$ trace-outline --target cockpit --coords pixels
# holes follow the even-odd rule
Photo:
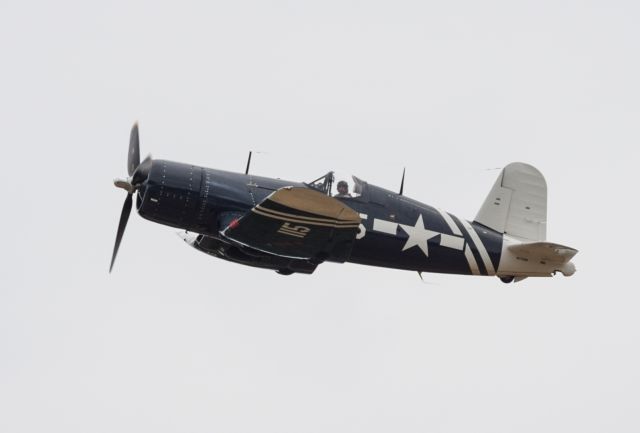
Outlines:
[[[366,182],[363,181],[355,176],[330,171],[330,172],[306,184],[308,186],[332,197],[349,199],[350,198],[357,198],[362,196],[366,186]]]

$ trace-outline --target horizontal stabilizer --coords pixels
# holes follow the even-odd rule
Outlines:
[[[532,243],[527,243],[512,245],[508,247],[509,251],[518,257],[532,261],[542,261],[552,263],[563,264],[568,262],[579,252],[576,249],[558,244],[547,242],[534,242]]]

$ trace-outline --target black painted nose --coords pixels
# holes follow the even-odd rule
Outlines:
[[[154,160],[150,166],[145,180],[140,187],[137,202],[137,208],[140,215],[145,218],[166,225],[187,230],[193,226],[198,212],[198,205],[200,201],[200,194],[202,174],[202,169],[196,166],[163,160]]]

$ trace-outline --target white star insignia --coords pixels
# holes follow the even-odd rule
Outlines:
[[[425,229],[423,221],[422,215],[420,214],[414,226],[399,224],[400,226],[409,236],[403,248],[404,251],[415,246],[417,246],[424,252],[425,256],[429,257],[428,248],[428,240],[441,234],[441,233]]]

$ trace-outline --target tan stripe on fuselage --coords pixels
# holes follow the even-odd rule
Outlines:
[[[292,216],[290,217],[285,217],[265,212],[257,208],[253,208],[252,212],[263,216],[284,221],[293,222],[318,226],[330,227],[335,228],[358,228],[359,223],[351,224],[352,225],[337,224],[330,222],[320,222],[304,220]]]
[[[303,220],[313,221],[327,223],[352,225],[353,224],[359,224],[359,221],[349,220],[338,220],[330,218],[324,218],[312,217],[304,216],[296,214],[273,210],[274,209],[266,208],[261,205],[257,205],[256,208],[265,213],[273,214],[278,216],[295,218]]]

